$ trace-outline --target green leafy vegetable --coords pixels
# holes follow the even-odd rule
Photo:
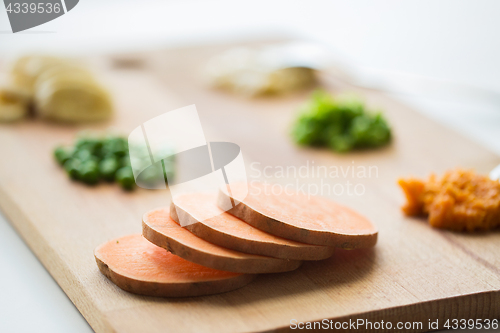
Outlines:
[[[71,179],[79,181],[91,185],[97,184],[101,180],[111,182],[116,181],[124,190],[131,190],[135,188],[135,181],[131,165],[128,142],[127,138],[116,136],[95,137],[87,135],[78,137],[73,147],[64,147],[60,146],[56,148],[53,153],[55,160],[62,166]],[[163,160],[166,168],[165,172],[170,179],[174,174],[174,161],[172,155]],[[146,178],[151,178],[151,184],[158,179],[155,174],[147,175],[147,169],[141,177]],[[149,157],[146,151],[146,157]],[[161,180],[164,181],[163,176]]]
[[[391,131],[389,126],[380,113],[373,113],[367,110],[363,102],[354,96],[346,96],[338,98],[334,98],[324,91],[318,91],[313,94],[311,99],[303,106],[293,126],[292,132],[292,136],[296,143],[301,145],[316,146],[324,146],[329,148],[338,152],[346,152],[354,149],[379,147],[388,144],[391,139]]]
[[[80,162],[79,160],[70,158],[64,164],[64,168],[70,177],[70,178],[75,180],[79,179],[79,170]]]
[[[82,161],[78,169],[79,177],[80,180],[85,183],[91,185],[96,184],[99,180],[99,170],[97,161],[89,158],[88,160]]]
[[[64,165],[67,160],[71,158],[72,154],[69,150],[64,148],[65,147],[57,147],[54,151],[54,156],[57,161],[60,165]]]
[[[127,166],[120,168],[116,173],[115,180],[121,185],[123,189],[127,190],[131,190],[134,188],[135,182],[132,170],[132,168],[128,166]]]
[[[110,182],[114,180],[115,178],[116,171],[119,169],[120,165],[116,157],[111,156],[103,159],[99,164],[99,170],[101,177],[105,180]]]

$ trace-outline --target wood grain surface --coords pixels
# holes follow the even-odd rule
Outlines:
[[[375,91],[361,90],[331,78],[323,79],[327,89],[333,92],[355,91],[362,95],[371,106],[383,109],[394,129],[394,142],[384,149],[339,155],[326,150],[298,148],[289,140],[288,131],[295,112],[309,91],[277,98],[248,99],[207,88],[200,73],[205,60],[228,46],[216,46],[102,57],[88,61],[100,71],[115,96],[117,112],[115,119],[109,123],[90,126],[92,130],[104,130],[110,126],[126,134],[143,122],[159,114],[190,104],[196,104],[208,141],[225,140],[241,145],[250,179],[257,178],[265,167],[273,182],[303,186],[329,184],[362,184],[363,195],[329,195],[334,199],[357,210],[371,219],[379,227],[379,242],[373,250],[337,251],[332,258],[317,262],[305,262],[298,270],[288,273],[261,275],[251,284],[234,292],[197,298],[165,299],[136,296],[118,289],[99,272],[93,256],[94,248],[104,242],[127,234],[140,232],[142,213],[160,206],[169,206],[169,192],[140,190],[130,193],[123,192],[116,186],[107,184],[91,187],[71,182],[53,160],[51,153],[54,145],[70,141],[83,126],[67,127],[35,121],[0,126],[0,206],[19,233],[97,332],[238,332],[287,330],[292,319],[301,322],[329,318],[335,321],[363,319],[374,321],[421,321],[423,326],[412,331],[428,331],[428,320],[465,319],[500,317],[500,232],[464,234],[431,229],[423,220],[404,217],[400,212],[403,196],[396,183],[398,176],[422,176],[460,166],[486,173],[500,162],[500,158],[474,142]],[[373,166],[378,171],[368,178],[351,177],[325,178],[309,175],[298,180],[291,176],[278,178],[274,173],[280,166],[308,166],[344,167]]]

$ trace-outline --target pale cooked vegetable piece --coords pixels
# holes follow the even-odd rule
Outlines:
[[[36,55],[22,57],[16,60],[11,69],[11,75],[14,85],[25,90],[32,95],[34,87],[36,81],[41,74],[53,66],[59,65],[67,61],[56,57]]]
[[[35,114],[43,118],[63,122],[76,122],[97,121],[107,119],[112,115],[112,102],[108,93],[94,78],[91,72],[69,60],[46,56],[26,56],[18,59],[14,64],[11,71],[11,79],[15,88],[24,90],[33,101]]]
[[[211,268],[234,272],[255,274],[256,273],[273,273],[291,271],[299,267],[301,263],[300,261],[274,258],[258,255],[248,254],[228,249],[222,247],[208,242],[194,235],[188,230],[182,227],[173,220],[170,216],[170,212],[168,208],[160,208],[144,214],[143,219],[143,236],[155,245],[162,247],[175,254],[189,261]]]
[[[122,289],[135,294],[160,297],[186,297],[208,295],[226,292],[240,288],[248,284],[254,279],[254,275],[241,274],[222,271],[209,268],[187,261],[149,242],[140,235],[129,235],[106,243],[96,248],[95,253],[96,262],[101,272],[116,285]]]
[[[0,122],[11,122],[19,120],[25,117],[28,113],[28,98],[20,91],[12,90],[14,89],[0,88]]]
[[[263,47],[265,48],[238,48],[229,50],[210,59],[206,67],[206,74],[208,79],[213,86],[237,93],[249,96],[253,96],[267,94],[280,94],[285,93],[310,86],[316,82],[315,71],[310,68],[302,67],[288,67],[280,60],[283,56],[278,49]]]
[[[93,82],[74,80],[69,78],[61,79],[52,78],[38,84],[35,93],[34,99],[38,115],[43,118],[64,122],[79,122],[103,120],[109,118],[112,113],[112,103],[109,95],[103,88]]]
[[[34,83],[34,91],[38,90],[38,86],[49,80],[63,83],[80,82],[87,83],[92,85],[97,84],[95,79],[92,73],[87,69],[79,65],[65,62],[62,62],[49,67],[38,75]]]
[[[183,226],[197,236],[205,240],[223,247],[247,253],[256,254],[286,259],[305,260],[321,260],[330,257],[334,252],[334,248],[330,247],[306,244],[286,239],[266,233],[223,211],[216,206],[216,195],[209,193],[191,193],[177,196],[171,206],[171,217],[177,222],[184,220]]]
[[[331,246],[348,249],[371,247],[377,243],[378,229],[365,217],[349,208],[322,197],[305,195],[298,193],[289,194],[284,191],[277,195],[270,184],[253,182],[248,187],[249,191],[247,196],[240,194],[246,192],[247,184],[231,184],[231,196],[224,187],[219,190],[218,204],[222,205],[228,202],[229,198],[233,198],[237,204],[227,212],[264,231],[284,238],[291,239],[304,243]],[[245,198],[241,203],[235,198]]]

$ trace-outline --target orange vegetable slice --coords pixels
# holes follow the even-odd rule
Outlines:
[[[183,259],[151,243],[139,234],[127,236],[107,242],[96,248],[95,253],[96,262],[101,272],[109,279],[120,288],[129,292],[142,295],[162,297],[185,297],[207,295],[226,292],[240,288],[251,282],[255,276],[217,270],[196,264]]]
[[[176,223],[170,216],[170,210],[167,208],[160,208],[147,213],[143,217],[143,236],[152,243],[165,249],[189,261],[208,267],[225,271],[254,274],[255,273],[274,273],[294,270],[300,266],[302,261],[281,259],[258,255],[244,253],[219,246],[206,241],[194,235],[190,231]]]
[[[231,195],[225,187],[220,189],[218,199],[218,205],[223,208],[231,197],[237,204],[227,212],[241,219],[254,227],[274,235],[304,243],[336,247],[348,249],[372,247],[377,243],[378,229],[365,217],[351,209],[326,198],[282,191],[278,192],[269,184],[253,182],[248,185],[248,196],[244,195],[247,188],[244,184],[230,184]],[[246,197],[241,203],[236,198]]]
[[[187,229],[197,236],[209,242],[231,249],[242,252],[286,259],[305,260],[321,260],[330,257],[334,251],[334,247],[306,244],[282,238],[268,233],[256,228],[236,217],[221,210],[216,204],[217,195],[207,193],[190,193],[176,197],[171,206],[171,217],[178,223],[182,220]]]

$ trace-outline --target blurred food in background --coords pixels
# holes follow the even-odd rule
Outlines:
[[[74,61],[47,56],[25,56],[16,60],[11,69],[6,87],[0,88],[0,121],[14,121],[24,118],[32,111],[36,117],[60,122],[73,123],[102,120],[107,119],[112,115],[113,109],[111,99],[105,88],[97,81],[92,73],[86,68]]]
[[[206,72],[208,79],[213,86],[235,93],[247,96],[253,96],[271,94],[282,94],[312,86],[316,81],[316,75],[313,69],[299,65],[291,64],[287,62],[287,56],[284,49],[277,47],[247,48],[242,47],[229,50],[210,59],[206,67]]]
[[[315,91],[308,102],[303,105],[293,126],[291,134],[294,141],[300,145],[327,147],[338,152],[345,152],[355,149],[375,148],[388,144],[391,140],[391,128],[380,112],[370,112],[366,107],[363,101],[352,95],[346,95],[335,98],[326,92],[322,91]]]
[[[11,122],[16,121],[23,118],[27,116],[30,102],[29,96],[20,89],[5,87],[7,88],[0,88],[0,122]]]

